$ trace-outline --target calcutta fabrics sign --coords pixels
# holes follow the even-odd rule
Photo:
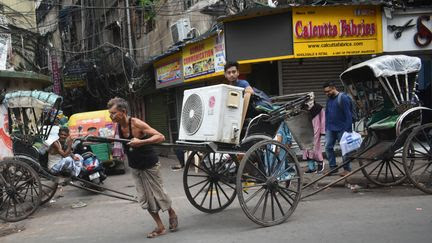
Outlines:
[[[373,54],[382,52],[381,12],[378,6],[337,6],[335,7],[297,7],[293,9],[293,24],[294,56],[300,58],[326,56],[336,56],[352,55]]]

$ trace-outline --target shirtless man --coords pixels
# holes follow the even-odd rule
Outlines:
[[[163,142],[165,138],[162,134],[143,121],[137,118],[128,117],[128,104],[123,98],[113,98],[108,103],[108,107],[111,119],[118,124],[118,130],[120,138],[132,140],[124,146],[125,152],[128,158],[129,165],[132,169],[132,175],[138,195],[138,200],[142,208],[148,211],[156,223],[156,228],[146,236],[152,238],[165,234],[166,230],[159,215],[159,210],[168,211],[169,217],[169,229],[176,232],[178,225],[178,221],[176,213],[171,206],[172,202],[170,198],[164,190],[160,168],[160,163],[158,157],[151,144],[155,144]]]
[[[50,146],[48,160],[48,168],[52,173],[57,174],[61,172],[71,173],[74,176],[79,176],[82,166],[83,159],[80,155],[72,153],[72,144],[73,140],[70,138],[69,129],[66,127],[61,127],[59,130],[59,139],[57,140]]]

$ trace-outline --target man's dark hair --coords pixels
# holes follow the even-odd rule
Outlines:
[[[60,127],[59,130],[59,134],[64,133],[69,134],[69,128],[67,127]]]
[[[123,110],[121,111],[127,112],[128,110],[128,102],[124,99],[119,97],[115,97],[115,98],[110,99],[107,105],[108,107],[108,109],[110,109],[115,106],[118,110]]]
[[[239,69],[239,63],[235,61],[234,62],[230,61],[231,62],[227,62],[224,67],[224,71],[225,71],[230,68],[232,67],[236,67],[238,71]]]
[[[325,82],[323,85],[323,88],[330,87],[336,87],[335,83],[332,81],[327,81],[329,82]]]

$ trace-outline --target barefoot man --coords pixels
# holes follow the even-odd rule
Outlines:
[[[147,210],[156,222],[156,228],[146,236],[152,238],[165,234],[166,230],[159,215],[159,210],[165,211],[168,210],[169,218],[169,229],[173,231],[177,230],[178,224],[177,216],[171,205],[172,201],[163,188],[163,184],[160,169],[160,163],[157,155],[151,145],[163,142],[165,139],[163,135],[143,121],[139,119],[128,116],[128,104],[124,99],[116,97],[112,99],[108,103],[108,107],[111,119],[118,124],[118,130],[120,138],[131,139],[130,143],[123,145],[128,158],[129,165],[132,169],[132,174],[138,195],[138,200],[142,208]]]

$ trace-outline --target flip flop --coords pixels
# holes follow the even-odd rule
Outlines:
[[[157,228],[156,228],[146,236],[148,237],[146,238],[155,238],[159,236],[163,235],[167,232],[166,231],[165,229],[161,230]]]
[[[169,229],[172,233],[173,232],[177,231],[178,227],[178,217],[177,216],[169,218]]]

